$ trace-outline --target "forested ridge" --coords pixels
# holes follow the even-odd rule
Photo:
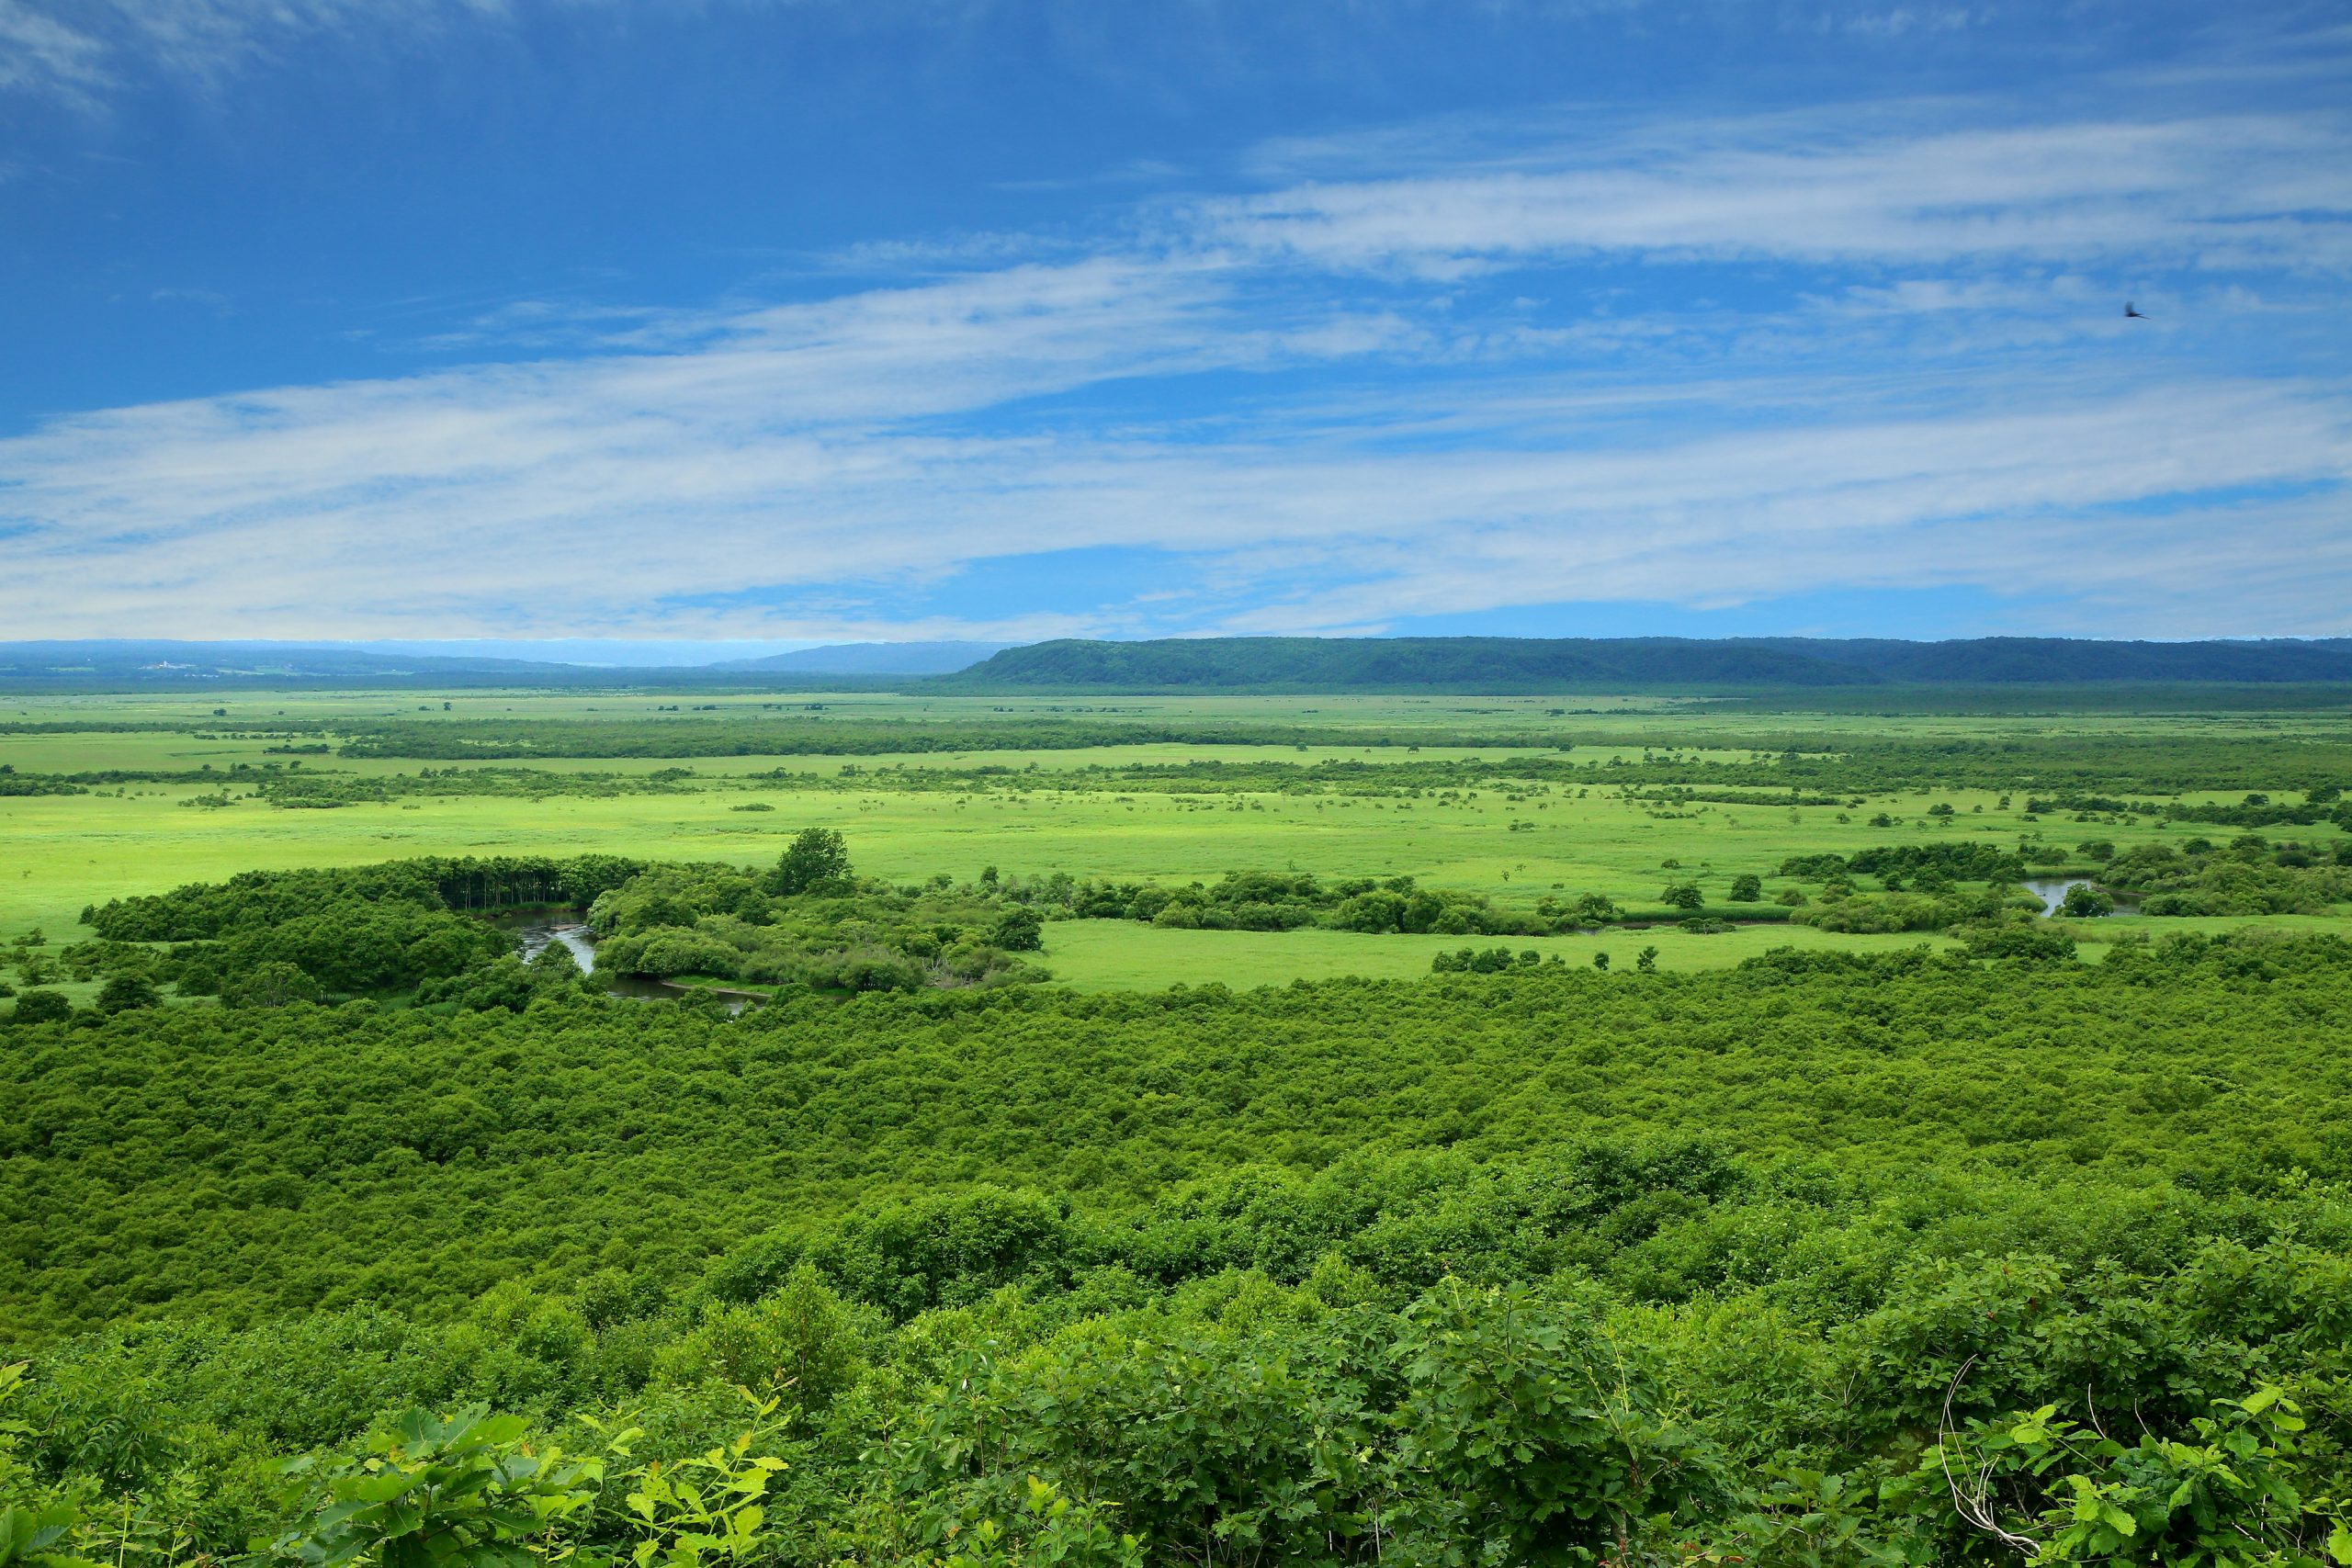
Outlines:
[[[1890,639],[1739,638],[1286,637],[1262,637],[1117,642],[1063,639],[1009,649],[940,682],[976,689],[1032,686],[1114,690],[1393,690],[1510,691],[1659,687],[1832,687],[1884,684],[1999,685],[2132,682],[2300,682],[2352,681],[2352,649],[2343,639],[2177,642],[2140,642],[2006,637],[1915,642]]]
[[[2352,682],[2352,640],[2335,638],[2166,642],[2011,637],[1930,641],[1790,637],[1258,637],[1113,641],[1061,639],[994,650],[988,644],[850,646],[697,666],[600,666],[347,647],[154,641],[0,642],[0,689],[40,692],[170,689],[239,691],[308,684],[329,689],[639,688],[741,690],[792,680],[924,689],[1055,687],[1127,692],[1159,690],[1442,690],[1474,692],[1728,688],[1825,692],[1869,686],[2020,687],[2137,683],[2278,685]]]

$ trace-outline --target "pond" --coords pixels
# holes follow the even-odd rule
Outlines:
[[[2137,899],[2103,888],[2090,878],[2040,877],[2024,879],[2023,886],[2041,900],[2043,917],[2055,915],[2062,906],[2067,891],[2075,886],[2090,886],[2107,892],[2113,903],[2112,914],[2133,915],[2139,913],[2140,906]]]
[[[594,974],[594,939],[586,927],[571,911],[540,909],[492,916],[489,923],[517,937],[522,956],[526,962],[552,943],[560,943],[570,951],[583,971]],[[691,988],[643,976],[598,974],[596,977],[609,994],[645,1000],[677,1001]],[[740,1013],[754,998],[743,992],[720,992],[721,998],[730,1015]]]

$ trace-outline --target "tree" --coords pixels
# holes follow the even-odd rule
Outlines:
[[[786,897],[831,890],[848,883],[853,874],[843,835],[831,829],[811,828],[802,830],[786,850],[769,881],[769,891]]]
[[[1039,951],[1043,948],[1042,925],[1038,916],[1028,908],[1016,908],[1008,911],[998,922],[991,934],[991,944],[1010,952]]]
[[[1696,910],[1703,905],[1703,895],[1695,881],[1682,881],[1672,884],[1666,887],[1661,896],[1663,901],[1668,905],[1686,910]]]
[[[60,1021],[69,1019],[73,1010],[70,1002],[62,994],[54,991],[28,988],[17,997],[13,1015],[14,1021],[26,1024]]]
[[[96,999],[96,1005],[101,1011],[110,1014],[132,1010],[155,1007],[159,1000],[157,989],[152,982],[142,976],[131,975],[116,975],[107,980]]]
[[[1605,896],[1598,893],[1585,893],[1577,898],[1573,908],[1574,917],[1579,924],[1600,925],[1618,919],[1619,908]]]
[[[2075,918],[2097,918],[2110,914],[2114,907],[2112,898],[2102,890],[2088,883],[2076,883],[2067,888],[2061,905],[2061,913]]]
[[[528,962],[536,983],[553,985],[578,981],[582,973],[576,956],[565,942],[550,940]]]
[[[1655,971],[1658,949],[1653,945],[1643,947],[1637,954],[1637,971],[1644,973],[1650,973]]]
[[[223,987],[223,999],[237,1006],[280,1007],[295,1001],[316,1001],[322,993],[318,983],[299,966],[279,959],[262,963]]]
[[[1760,900],[1762,894],[1762,884],[1759,876],[1753,874],[1743,874],[1734,878],[1728,896],[1732,901],[1751,903]]]

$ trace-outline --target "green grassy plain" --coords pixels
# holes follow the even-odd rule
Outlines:
[[[184,728],[0,734],[0,761],[22,773],[229,770],[300,760],[308,773],[383,779],[447,763],[270,752],[272,727],[339,730],[377,719],[657,718],[684,727],[761,714],[972,725],[1046,716],[1296,723],[1362,731],[1386,745],[1293,747],[1173,743],[866,756],[541,759],[494,766],[641,781],[666,766],[692,770],[667,793],[433,795],[305,811],[242,796],[217,809],[188,804],[219,785],[133,782],[84,795],[0,797],[0,941],[39,926],[54,941],[76,939],[85,905],[254,869],[334,865],[419,855],[612,852],[651,858],[767,863],[797,829],[828,826],[847,834],[860,871],[908,882],[942,871],[964,879],[992,864],[1008,874],[1185,882],[1250,869],[1307,871],[1325,877],[1408,874],[1526,908],[1549,892],[1600,892],[1627,906],[1654,905],[1666,882],[1694,878],[1717,907],[1735,874],[1773,875],[1789,855],[1974,836],[2008,847],[2036,829],[2063,846],[2091,836],[2127,843],[2218,835],[2210,824],[2032,822],[1990,790],[1876,793],[1860,807],[1692,805],[1672,812],[1601,787],[1503,784],[1408,799],[1363,794],[1159,793],[1074,778],[1082,769],[1217,760],[1227,764],[1501,760],[1508,749],[1416,744],[1416,733],[1538,729],[1581,761],[1672,749],[1697,760],[1743,761],[1800,731],[1825,750],[1847,738],[1983,740],[2061,736],[2344,741],[2346,721],[2329,713],[1897,716],[1727,712],[1707,704],[1592,698],[1282,697],[1040,699],[913,697],[884,693],[717,695],[491,693],[436,698],[305,692],[203,697],[20,698],[0,704],[0,720],[40,725],[175,724]],[[1088,922],[1052,932],[1050,965],[1071,983],[1093,988],[1216,980],[1241,986],[1332,974],[1419,974],[1452,939],[1167,931]],[[1671,931],[1553,941],[1569,963],[1606,946],[1621,964],[1651,942],[1668,968],[1727,964],[1774,944],[1878,946],[1919,939],[1844,937],[1779,925],[1707,937]],[[922,770],[1002,768],[1012,772],[968,793],[894,784],[896,766]],[[2190,922],[2117,921],[2099,936],[2143,925],[2185,930]],[[2327,840],[2338,830],[2323,825],[2297,835]]]

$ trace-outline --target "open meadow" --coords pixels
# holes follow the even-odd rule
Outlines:
[[[2027,788],[1934,781],[1936,748],[2027,749],[2014,774],[2034,778],[2031,748],[2048,747],[2074,764],[2109,741],[2130,755],[2228,757],[2229,787],[2199,789],[2195,771],[2164,778],[2165,806],[2241,801],[2246,775],[2286,795],[2352,732],[2340,712],[1862,716],[1713,711],[1707,702],[1562,697],[955,698],[876,693],[690,696],[496,692],[417,701],[403,694],[247,694],[207,697],[18,697],[0,726],[0,761],[16,774],[84,780],[74,795],[0,795],[0,942],[36,928],[65,940],[86,905],[253,870],[345,865],[422,855],[560,855],[590,850],[651,860],[766,864],[801,828],[833,828],[850,839],[860,871],[893,881],[979,873],[1182,883],[1243,871],[1289,871],[1330,878],[1408,876],[1530,908],[1547,893],[1599,893],[1629,908],[1653,906],[1665,884],[1689,879],[1717,906],[1736,876],[1774,877],[1791,857],[1905,842],[2050,843],[2052,874],[2095,870],[2073,847],[2086,839],[2163,844],[2214,836],[2210,821],[2030,810]],[[1902,750],[1904,772],[1750,804],[1633,798],[1741,771],[1735,791],[1765,797],[1787,787],[1754,784],[1792,743],[1827,759],[1848,739]],[[1048,946],[1080,986],[1169,984],[1219,948],[1146,931],[1073,934]],[[1270,936],[1229,946],[1249,983],[1403,971],[1396,953]],[[346,739],[389,722],[462,754],[502,724],[560,728],[579,755],[338,755]],[[282,787],[289,769],[319,783],[380,782],[386,793],[322,808],[254,792],[265,771]],[[1736,962],[1773,932],[1740,931],[1723,942],[1679,938],[1659,946],[1667,965]],[[839,731],[859,750],[712,755],[713,748],[788,732],[796,747],[821,748]],[[1245,739],[1116,740],[1133,728]],[[2095,940],[2145,927],[2130,918],[2086,931]],[[923,750],[883,751],[894,733],[926,737]],[[2261,775],[2263,755],[2290,747],[2278,780]],[[2344,832],[2324,820],[2300,831],[2324,845]],[[1310,739],[1255,744],[1246,736],[1294,730]],[[595,755],[602,734],[632,754]]]

